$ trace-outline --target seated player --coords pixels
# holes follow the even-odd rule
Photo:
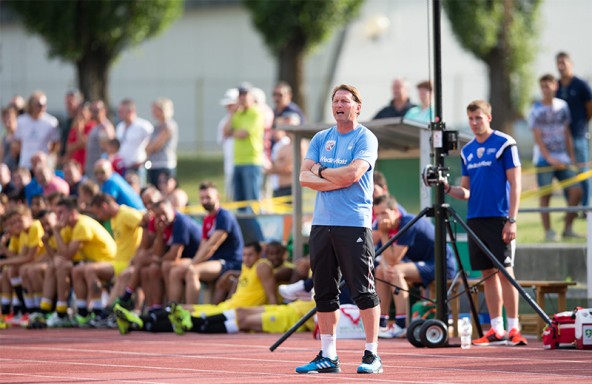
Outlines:
[[[426,287],[433,281],[435,276],[434,256],[435,228],[428,219],[422,218],[413,225],[381,254],[379,264],[376,269],[377,287],[377,292],[381,300],[381,316],[379,337],[383,338],[404,337],[406,333],[407,307],[409,284],[418,283]],[[415,217],[410,214],[402,214],[394,197],[385,195],[374,198],[373,209],[377,222],[378,241],[375,246],[380,247],[385,244],[403,227]],[[395,298],[396,315],[395,324],[388,326],[389,313],[393,295],[391,286],[381,281],[381,279],[399,288]],[[451,248],[447,247],[446,261],[447,269],[446,277],[452,279],[456,272],[456,265]]]
[[[192,311],[195,317],[224,313],[223,312],[240,307],[249,307],[267,304],[277,304],[278,300],[276,290],[277,290],[273,273],[273,269],[269,261],[261,257],[262,249],[261,245],[257,242],[246,244],[243,250],[243,261],[241,273],[236,291],[231,298],[219,304],[186,305],[186,308]],[[118,324],[121,333],[127,333],[131,324],[137,324],[134,320],[136,319],[135,314],[116,304],[114,310]],[[158,331],[154,329],[147,329],[145,330]],[[155,313],[154,316],[159,317]]]

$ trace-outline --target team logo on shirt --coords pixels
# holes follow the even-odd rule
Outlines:
[[[486,149],[481,147],[477,149],[477,156],[478,158],[482,158],[483,155],[485,151],[485,150]]]
[[[325,145],[325,150],[329,151],[333,149],[336,143],[336,141],[334,140],[328,140]]]

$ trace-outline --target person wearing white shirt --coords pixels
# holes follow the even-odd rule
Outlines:
[[[137,116],[136,106],[134,101],[130,99],[124,99],[120,104],[118,113],[121,121],[116,125],[116,136],[120,142],[120,148],[118,153],[122,158],[126,171],[134,171],[138,173],[143,183],[145,183],[146,177],[146,171],[144,164],[147,159],[146,147],[154,130],[152,123],[144,119]]]
[[[49,155],[55,155],[59,148],[60,133],[58,127],[58,119],[46,112],[47,104],[47,97],[42,91],[35,91],[29,98],[26,113],[18,117],[17,122],[17,129],[15,133],[15,144],[20,151],[19,167],[32,169],[31,158],[35,152],[41,151]]]

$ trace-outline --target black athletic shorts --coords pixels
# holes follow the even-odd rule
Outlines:
[[[502,234],[506,219],[502,217],[491,217],[489,218],[479,218],[469,219],[467,223],[469,227],[486,246],[500,263],[506,267],[514,267],[515,245],[515,240],[506,245],[502,238]],[[497,268],[485,252],[480,249],[474,239],[470,235],[468,241],[468,246],[471,268],[473,270],[483,270],[493,268]]]
[[[320,226],[314,225],[311,230],[309,243],[311,264],[317,308],[318,312],[333,312],[339,308],[339,285],[342,275],[350,291],[352,299],[361,310],[375,307],[380,303],[376,293],[373,273],[374,265],[374,249],[371,229],[361,227],[329,226]]]

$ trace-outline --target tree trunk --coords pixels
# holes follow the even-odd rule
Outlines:
[[[307,109],[304,86],[304,61],[305,55],[304,48],[304,44],[300,42],[289,42],[286,46],[279,54],[278,81],[285,81],[291,85],[293,93],[293,101],[300,106],[306,116]]]
[[[490,102],[492,106],[492,123],[494,128],[513,135],[513,124],[518,115],[513,105],[512,88],[509,66],[507,59],[512,54],[510,46],[508,33],[512,20],[513,0],[504,0],[504,11],[503,25],[500,29],[500,35],[498,41],[498,45],[490,52],[486,61],[489,71],[490,93]]]
[[[108,55],[99,51],[92,51],[76,62],[78,74],[78,85],[80,90],[88,101],[102,100],[110,110],[111,106],[108,89],[111,58]]]

